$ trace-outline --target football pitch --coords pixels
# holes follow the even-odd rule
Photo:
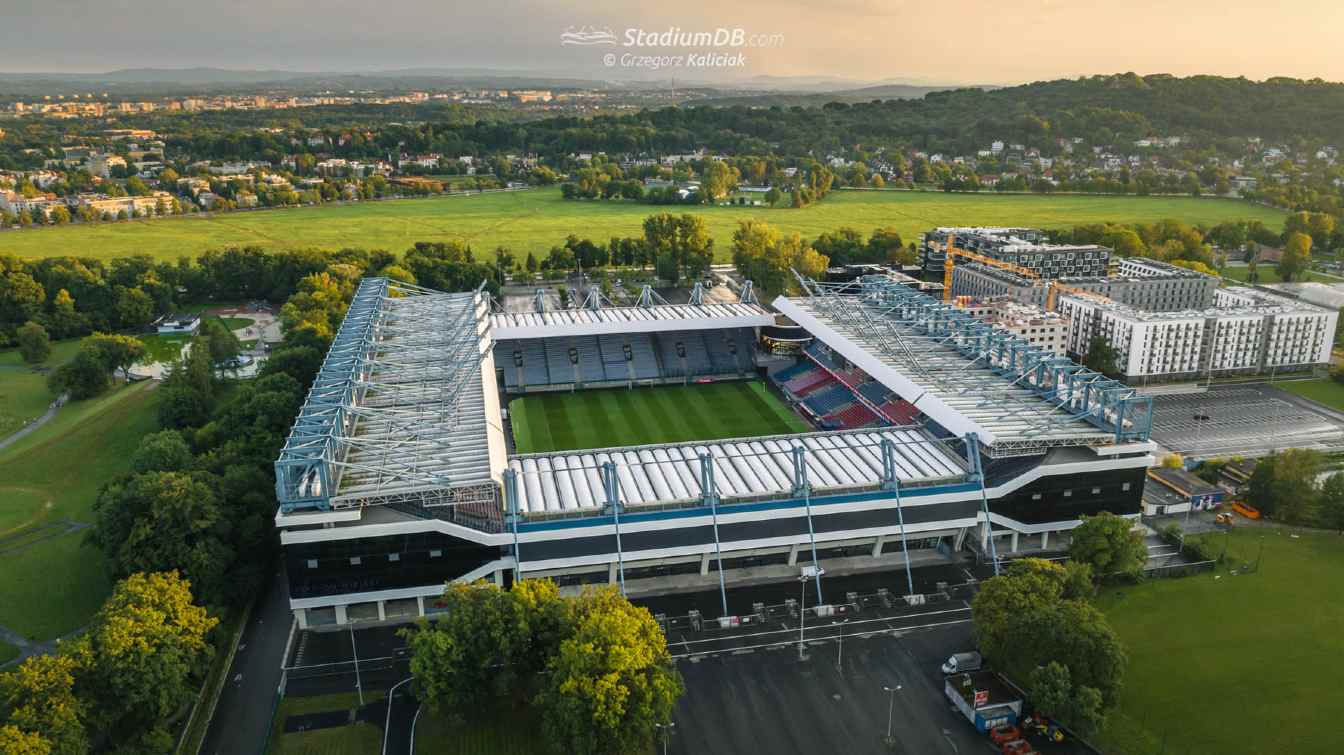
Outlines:
[[[796,433],[809,431],[808,425],[759,381],[594,390],[530,395],[510,401],[509,410],[517,453],[532,453]]]

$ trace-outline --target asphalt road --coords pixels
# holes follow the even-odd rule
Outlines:
[[[275,699],[281,676],[281,666],[292,620],[288,605],[287,585],[282,572],[277,574],[256,606],[241,637],[238,650],[227,673],[226,682],[200,752],[206,755],[242,755],[262,752],[270,732]]]

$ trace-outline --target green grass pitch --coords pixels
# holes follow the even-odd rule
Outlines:
[[[809,431],[808,425],[759,381],[598,390],[530,395],[510,401],[509,412],[518,453],[532,453],[796,433]]]

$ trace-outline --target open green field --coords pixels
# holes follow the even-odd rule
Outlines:
[[[272,755],[379,755],[383,742],[382,727],[366,723],[357,723],[345,726],[291,733],[284,733],[284,723],[287,716],[359,708],[357,693],[338,693],[312,697],[286,697],[280,703],[274,717],[270,741],[265,751]],[[382,692],[371,691],[364,694],[366,705],[385,696]]]
[[[508,711],[493,718],[474,717],[468,726],[454,726],[444,717],[426,710],[416,725],[414,751],[423,755],[533,755],[549,751],[538,720],[524,712]]]
[[[1344,411],[1344,385],[1330,379],[1318,379],[1314,380],[1302,380],[1282,381],[1276,384],[1277,388],[1316,402],[1338,411]]]
[[[272,249],[366,247],[402,252],[414,242],[463,239],[483,253],[501,244],[518,254],[543,253],[572,233],[603,242],[613,236],[638,236],[645,217],[663,211],[704,216],[715,242],[718,259],[728,260],[732,233],[740,219],[756,218],[808,237],[843,226],[853,226],[867,233],[880,226],[893,226],[908,240],[936,225],[1020,225],[1053,228],[1093,222],[1151,222],[1170,217],[1192,224],[1212,224],[1231,219],[1259,219],[1275,229],[1282,227],[1284,212],[1249,203],[1215,198],[958,194],[896,191],[837,191],[808,209],[704,206],[655,206],[625,201],[565,201],[555,187],[521,192],[414,199],[147,220],[119,223],[34,228],[0,233],[0,253],[33,258],[73,253],[110,258],[144,253],[166,261],[225,246],[253,244]]]
[[[1249,266],[1226,266],[1220,271],[1222,278],[1239,283],[1246,283],[1249,275]],[[1257,268],[1258,279],[1256,282],[1261,284],[1278,283],[1282,282],[1277,272],[1277,267],[1272,264],[1259,264]],[[1325,283],[1337,283],[1344,282],[1343,278],[1309,270],[1301,280]]]
[[[78,351],[78,339],[52,343],[52,353],[45,363],[34,368],[23,362],[17,349],[0,351],[0,439],[7,437],[28,422],[44,413],[49,405],[56,397],[48,388],[46,372],[70,359]]]
[[[1344,671],[1344,539],[1335,533],[1305,532],[1295,537],[1277,528],[1246,526],[1230,535],[1229,553],[1239,565],[1255,561],[1263,534],[1263,559],[1259,572],[1234,577],[1226,569],[1184,578],[1151,581],[1140,585],[1104,589],[1097,603],[1128,648],[1129,666],[1120,700],[1097,744],[1106,752],[1139,755],[1166,753],[1216,753],[1229,755],[1263,753],[1339,753],[1339,680]],[[1210,542],[1221,549],[1221,533]]]
[[[535,453],[592,448],[692,441],[805,432],[810,428],[759,381],[611,389],[530,395],[513,400],[508,406],[518,453]]]
[[[0,624],[33,639],[46,640],[68,633],[87,622],[110,590],[104,559],[98,549],[84,544],[82,531],[77,527],[92,522],[91,507],[102,484],[128,468],[129,454],[142,436],[157,429],[157,397],[151,382],[127,386],[119,385],[100,398],[68,403],[44,426],[0,453]]]

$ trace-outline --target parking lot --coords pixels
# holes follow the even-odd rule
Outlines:
[[[1189,457],[1202,458],[1224,455],[1260,456],[1275,450],[1294,447],[1329,448],[1344,445],[1344,423],[1337,416],[1302,399],[1264,384],[1213,386],[1208,392],[1154,396],[1153,439],[1166,448]]]
[[[825,639],[809,642],[806,660],[799,659],[796,645],[739,652],[677,661],[687,689],[679,704],[668,746],[668,753],[865,753],[954,754],[998,752],[945,698],[939,664],[951,654],[972,647],[969,622],[875,636],[848,635],[841,644],[832,630]],[[1058,745],[1032,742],[1043,753],[1079,753],[1087,751],[1072,743]]]

